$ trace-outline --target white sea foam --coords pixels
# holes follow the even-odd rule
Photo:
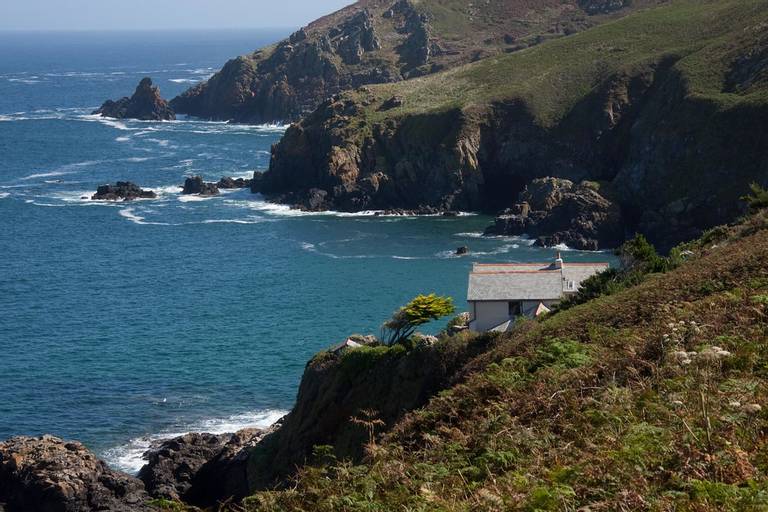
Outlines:
[[[264,410],[244,413],[227,417],[202,420],[183,427],[168,429],[159,433],[147,435],[132,439],[125,444],[106,450],[103,454],[104,460],[110,465],[120,470],[135,474],[146,462],[142,455],[156,442],[169,439],[183,435],[190,432],[202,432],[216,434],[235,432],[244,428],[266,428],[274,423],[288,412],[281,410]]]
[[[177,83],[187,83],[194,84],[199,82],[203,79],[201,78],[177,78],[173,79],[169,79],[170,82]]]
[[[122,136],[115,138],[116,143],[117,142],[127,142],[131,140],[132,139],[128,136]]]
[[[60,176],[71,174],[73,173],[72,171],[66,172],[68,171],[54,171],[45,173],[40,173],[32,174],[19,179],[24,181],[42,178]]]
[[[10,196],[10,193],[6,192],[0,192],[0,199],[2,199],[6,198]]]
[[[119,214],[123,217],[138,225],[153,225],[168,226],[172,224],[161,222],[150,222],[145,220],[145,217],[136,214],[134,208],[127,208],[119,210]]]

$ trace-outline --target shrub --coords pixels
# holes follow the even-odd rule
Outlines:
[[[741,199],[746,202],[750,212],[755,212],[761,209],[768,207],[768,190],[756,183],[752,183],[750,186],[751,194],[742,197]]]
[[[391,345],[401,343],[410,338],[418,326],[454,313],[455,309],[452,298],[432,294],[418,296],[394,313],[391,319],[384,323],[382,327],[383,333],[382,337],[387,340],[387,344]]]

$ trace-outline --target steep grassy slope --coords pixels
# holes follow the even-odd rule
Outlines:
[[[677,1],[668,6],[644,10],[575,35],[406,82],[365,87],[330,100],[290,130],[276,149],[262,189],[278,200],[315,208],[357,209],[432,206],[440,208],[495,211],[514,204],[520,191],[533,179],[546,176],[603,182],[622,209],[628,231],[641,230],[665,248],[698,235],[702,229],[733,219],[739,214],[738,199],[751,181],[765,182],[768,171],[768,132],[763,128],[768,118],[768,4],[759,0]]]
[[[479,3],[462,0],[361,0],[346,8],[315,21],[278,44],[230,61],[211,79],[192,88],[171,102],[176,112],[209,118],[250,122],[264,122],[294,120],[313,109],[330,95],[366,84],[392,82],[432,73],[492,55],[515,51],[576,32],[644,6],[657,4],[665,0],[537,0],[489,0]]]
[[[246,501],[245,510],[380,511],[389,510],[497,511],[506,510],[768,510],[768,447],[766,443],[768,384],[768,265],[768,217],[762,213],[733,228],[719,229],[687,247],[693,254],[685,264],[666,274],[652,275],[633,288],[577,306],[544,319],[519,323],[513,332],[499,337],[489,350],[465,365],[465,380],[400,421],[384,438],[368,445],[366,460],[358,465],[326,458],[301,470],[293,485],[283,490],[257,493]]]

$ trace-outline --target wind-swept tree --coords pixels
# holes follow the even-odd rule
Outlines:
[[[413,334],[418,326],[454,313],[455,309],[452,297],[438,296],[434,293],[429,295],[419,295],[395,312],[390,319],[382,325],[383,337],[389,345],[403,342]]]

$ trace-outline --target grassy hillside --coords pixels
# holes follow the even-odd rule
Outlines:
[[[466,380],[432,399],[428,405],[408,415],[381,439],[369,444],[365,461],[358,465],[321,456],[317,465],[303,468],[288,489],[258,493],[246,501],[245,510],[367,511],[402,510],[487,511],[516,510],[768,510],[768,452],[766,444],[768,385],[768,265],[768,216],[763,212],[732,228],[719,228],[685,247],[689,260],[666,274],[650,274],[640,284],[539,320],[519,323],[513,332],[498,337],[490,350],[465,365]]]
[[[667,57],[674,59],[676,70],[681,73],[690,93],[718,103],[725,109],[741,101],[764,102],[768,99],[767,74],[764,66],[756,66],[753,71],[760,78],[740,89],[728,88],[729,72],[741,48],[756,46],[754,53],[764,52],[768,41],[764,27],[768,20],[768,4],[760,0],[678,0],[668,6],[642,11],[592,29],[575,37],[556,41],[517,53],[490,58],[432,76],[417,78],[405,84],[388,84],[369,88],[381,102],[396,94],[404,99],[403,107],[376,113],[378,103],[370,103],[370,121],[418,113],[470,107],[511,100],[522,100],[543,126],[551,126],[593,91],[596,86],[617,72],[634,70],[658,63]]]

